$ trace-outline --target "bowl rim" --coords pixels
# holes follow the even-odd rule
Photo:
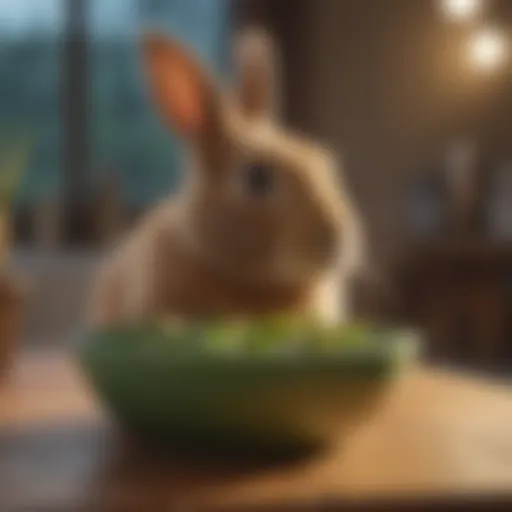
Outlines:
[[[274,371],[313,372],[337,370],[354,378],[358,376],[369,378],[365,371],[372,370],[372,374],[381,377],[398,374],[419,360],[423,345],[422,338],[419,332],[405,329],[396,329],[394,335],[378,344],[372,343],[345,346],[332,352],[293,354],[246,352],[194,352],[186,354],[175,353],[172,357],[161,357],[161,352],[149,350],[142,344],[131,345],[129,350],[121,352],[117,350],[98,350],[99,346],[107,343],[113,329],[84,329],[77,331],[73,343],[74,350],[83,366],[89,366],[92,358],[97,363],[111,364],[116,363],[133,365],[139,368],[154,368],[160,366],[176,370],[199,371],[260,371]]]

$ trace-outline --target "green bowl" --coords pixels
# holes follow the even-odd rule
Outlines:
[[[182,446],[263,449],[298,449],[323,445],[331,439],[362,421],[372,412],[390,386],[418,356],[418,337],[412,332],[367,328],[352,331],[352,338],[337,343],[336,347],[318,344],[311,333],[303,333],[301,344],[289,345],[259,344],[257,351],[247,340],[243,346],[239,341],[241,334],[229,336],[227,331],[183,331],[181,335],[175,330],[171,333],[161,328],[143,326],[136,328],[112,328],[104,331],[87,333],[80,338],[79,360],[100,400],[121,424],[149,441],[167,442]]]

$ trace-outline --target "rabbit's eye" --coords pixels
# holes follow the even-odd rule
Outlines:
[[[272,168],[263,164],[253,164],[246,169],[243,176],[244,182],[244,188],[246,192],[254,196],[263,197],[269,194],[272,190],[274,186],[274,174]]]

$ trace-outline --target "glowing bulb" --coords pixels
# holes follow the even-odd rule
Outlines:
[[[484,6],[484,0],[442,0],[441,7],[444,14],[448,19],[455,21],[467,21],[476,17],[480,14]]]
[[[497,69],[504,64],[508,53],[508,45],[505,37],[499,31],[493,30],[485,30],[476,34],[470,42],[469,51],[470,60],[476,69],[484,71],[492,71]]]

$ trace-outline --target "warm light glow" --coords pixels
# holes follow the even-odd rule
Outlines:
[[[478,71],[492,71],[500,68],[504,63],[508,54],[508,43],[505,37],[501,32],[494,30],[485,30],[475,34],[470,42],[469,51],[469,56],[472,64]]]
[[[485,0],[441,0],[441,7],[445,16],[449,19],[455,21],[467,21],[473,19],[479,15],[483,9]]]

